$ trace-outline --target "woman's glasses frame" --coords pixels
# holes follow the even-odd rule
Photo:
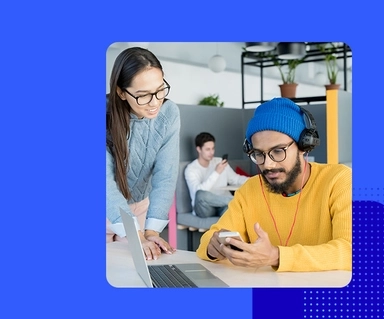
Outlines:
[[[159,90],[154,93],[148,93],[144,95],[140,96],[135,96],[132,94],[126,89],[123,90],[135,99],[137,104],[140,105],[140,106],[149,104],[153,99],[154,95],[158,101],[163,99],[169,94],[171,86],[169,84],[164,78],[163,80],[166,85],[165,87]],[[150,96],[151,94],[151,96],[150,100],[145,102],[145,103],[140,102],[140,99]],[[165,92],[164,96],[163,96],[159,98],[157,94],[161,92]]]

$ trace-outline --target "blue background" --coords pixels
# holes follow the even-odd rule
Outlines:
[[[232,3],[197,1],[191,3],[150,1],[133,3],[128,1],[88,2],[68,1],[2,3],[0,9],[2,114],[0,127],[2,139],[1,166],[2,257],[2,306],[10,318],[35,316],[39,318],[66,317],[134,316],[129,311],[137,311],[140,315],[161,318],[195,314],[202,318],[216,316],[243,318],[383,318],[383,205],[384,201],[383,172],[380,153],[382,146],[382,92],[381,83],[383,42],[378,34],[383,26],[382,12],[368,1],[352,4],[348,1],[320,2],[310,8],[307,1],[252,3]],[[176,41],[243,42],[252,40],[281,41],[335,41],[350,44],[353,54],[353,241],[353,279],[347,287],[338,289],[201,289],[197,291],[126,289],[111,288],[105,278],[105,92],[106,48],[115,41]]]

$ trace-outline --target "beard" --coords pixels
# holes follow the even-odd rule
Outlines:
[[[288,172],[283,168],[267,170],[263,170],[261,174],[262,177],[267,187],[268,191],[272,192],[273,193],[280,194],[285,193],[290,186],[292,186],[301,172],[301,165],[299,152],[297,152],[297,155],[296,162],[293,168]],[[286,173],[287,177],[285,181],[281,183],[271,183],[265,178],[267,177],[263,176],[269,172],[282,172]]]

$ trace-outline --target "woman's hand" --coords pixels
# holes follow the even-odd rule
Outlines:
[[[159,233],[152,230],[146,230],[144,234],[141,233],[140,237],[143,249],[145,255],[147,260],[152,260],[152,259],[156,260],[161,254],[162,250],[167,253],[170,254],[174,253],[176,250],[172,247],[164,239],[159,236]]]

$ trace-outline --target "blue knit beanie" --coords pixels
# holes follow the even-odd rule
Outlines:
[[[302,112],[299,106],[289,99],[285,98],[273,98],[273,99],[258,106],[255,110],[253,118],[249,121],[246,133],[246,139],[252,145],[251,138],[255,133],[266,130],[281,132],[291,137],[297,143],[303,130],[306,128]]]

